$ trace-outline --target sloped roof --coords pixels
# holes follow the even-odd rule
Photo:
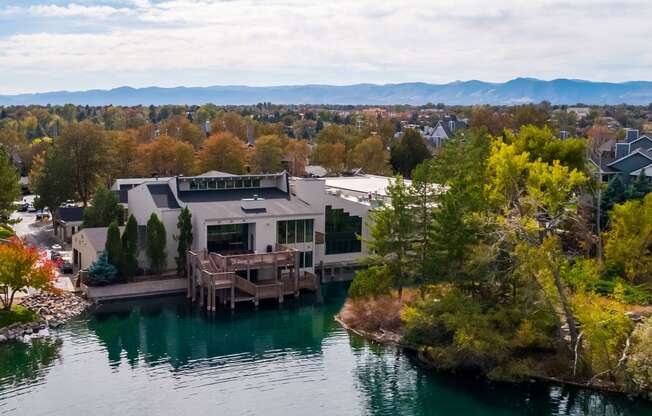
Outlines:
[[[155,204],[159,208],[179,209],[180,207],[169,186],[167,183],[151,183],[146,185]]]
[[[61,221],[66,222],[79,222],[83,221],[83,217],[84,209],[83,207],[60,207],[56,209],[56,218]]]

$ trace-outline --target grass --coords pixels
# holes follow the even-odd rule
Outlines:
[[[37,313],[29,309],[23,307],[19,305],[16,305],[9,311],[0,310],[0,328],[10,325],[14,323],[25,323],[33,321],[37,319]]]

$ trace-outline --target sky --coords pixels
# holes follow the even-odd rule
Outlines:
[[[581,0],[569,1],[503,0],[321,0],[317,1],[269,0],[0,0],[0,95],[33,92],[155,86],[270,85],[426,82],[439,83],[475,79],[500,83],[516,77],[533,77],[543,79],[570,78],[606,81],[652,80],[652,1]]]

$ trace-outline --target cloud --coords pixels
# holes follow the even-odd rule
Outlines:
[[[501,81],[519,76],[582,78],[600,80],[648,79],[652,58],[647,42],[652,36],[651,3],[638,1],[578,0],[571,2],[496,0],[489,7],[485,1],[460,0],[379,2],[373,0],[312,2],[293,0],[118,0],[62,2],[33,0],[29,6],[15,0],[0,9],[0,23],[13,21],[12,29],[0,30],[0,93],[61,89],[107,88],[122,85],[179,85],[313,83],[397,82],[410,81],[446,82],[458,79]]]

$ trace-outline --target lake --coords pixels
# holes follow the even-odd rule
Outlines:
[[[76,320],[55,331],[55,337],[26,343],[0,344],[0,415],[160,415],[203,414],[284,416],[304,415],[652,415],[652,405],[620,396],[543,383],[508,385],[424,369],[409,355],[393,347],[382,347],[349,334],[332,320],[345,299],[345,286],[334,284],[325,287],[323,303],[309,296],[277,306],[274,302],[263,306],[257,311],[239,307],[235,313],[223,311],[214,316],[207,316],[180,297],[107,304],[88,316]]]

